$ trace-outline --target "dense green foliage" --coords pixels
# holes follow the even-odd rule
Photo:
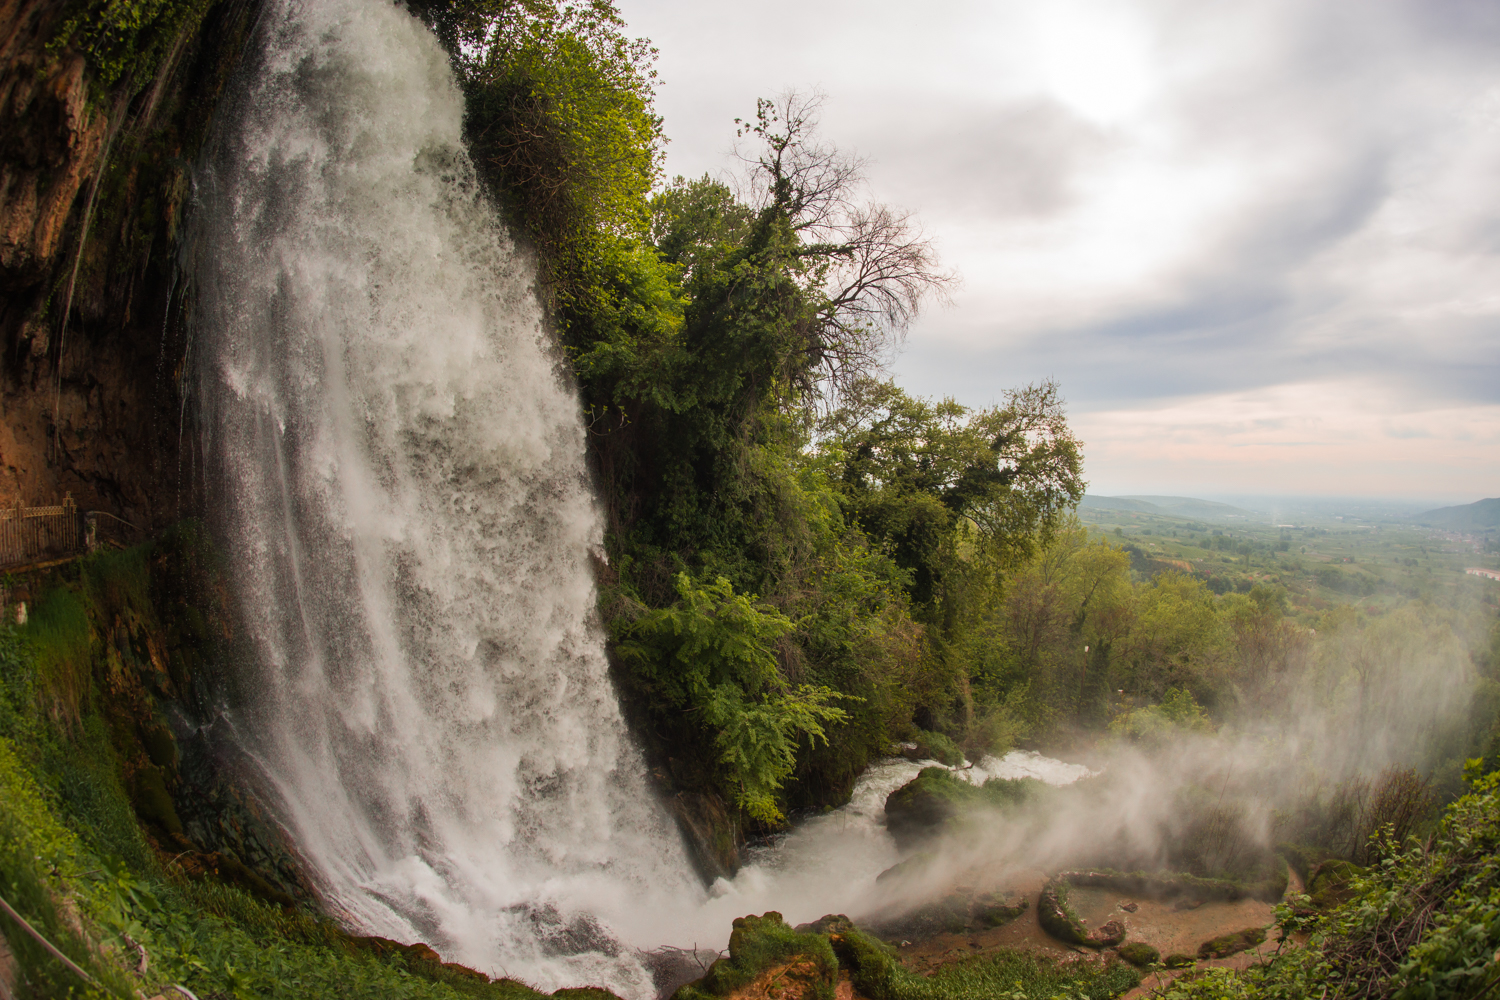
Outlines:
[[[1306,947],[1286,947],[1270,961],[1240,973],[1217,969],[1175,985],[1164,994],[1173,1000],[1196,998],[1385,998],[1417,1000],[1476,997],[1490,990],[1500,976],[1500,859],[1500,771],[1481,776],[1477,760],[1469,770],[1470,791],[1449,806],[1438,830],[1428,843],[1410,840],[1396,848],[1378,865],[1352,879],[1350,899],[1326,913],[1309,916],[1289,904],[1277,910],[1286,931],[1305,930],[1312,934]]]
[[[132,89],[140,89],[150,83],[156,75],[186,44],[211,5],[210,0],[75,0],[67,6],[64,20],[55,33],[50,49],[54,53],[66,47],[80,51],[88,61],[97,82],[108,89],[122,82]]]

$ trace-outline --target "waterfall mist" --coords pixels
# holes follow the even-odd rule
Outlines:
[[[675,829],[651,796],[608,678],[588,561],[602,534],[588,479],[577,397],[558,375],[532,286],[533,275],[484,200],[461,140],[462,98],[437,40],[400,7],[371,0],[269,0],[236,106],[226,114],[200,185],[195,246],[206,452],[218,463],[231,577],[256,663],[234,723],[282,798],[282,811],[332,907],[368,933],[433,943],[446,957],[544,988],[595,983],[631,997],[651,994],[649,978],[629,947],[648,931],[632,917],[670,899],[679,910],[700,898]]]

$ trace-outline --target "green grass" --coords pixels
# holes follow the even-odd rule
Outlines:
[[[856,992],[873,1000],[1048,1000],[1060,996],[1090,1000],[1110,1000],[1139,985],[1141,974],[1124,962],[1071,961],[1062,963],[1028,953],[1005,951],[944,966],[927,978],[901,966],[891,948],[856,929],[834,935],[832,942],[842,964],[849,969]]]

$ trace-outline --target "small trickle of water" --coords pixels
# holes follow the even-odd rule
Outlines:
[[[625,943],[653,942],[653,903],[684,909],[701,899],[675,830],[650,795],[608,679],[589,564],[602,532],[587,480],[578,402],[554,369],[528,269],[481,196],[461,140],[462,99],[445,54],[427,29],[385,0],[271,0],[262,19],[260,46],[200,187],[197,252],[207,452],[221,463],[222,511],[234,581],[256,663],[237,722],[283,798],[286,818],[333,907],[366,932],[434,944],[447,958],[550,988],[595,983],[632,997],[651,994],[648,977]]]

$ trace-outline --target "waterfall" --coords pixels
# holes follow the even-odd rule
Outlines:
[[[543,987],[602,985],[628,997],[651,996],[650,982],[630,946],[653,942],[649,913],[690,910],[699,897],[677,834],[650,793],[608,678],[589,562],[602,534],[588,480],[579,410],[543,329],[531,272],[483,198],[461,140],[462,98],[443,50],[422,24],[386,0],[268,0],[257,47],[201,178],[195,256],[205,447],[219,465],[226,553],[253,663],[232,721],[282,797],[281,811],[332,907],[364,932],[435,945],[446,957]]]

